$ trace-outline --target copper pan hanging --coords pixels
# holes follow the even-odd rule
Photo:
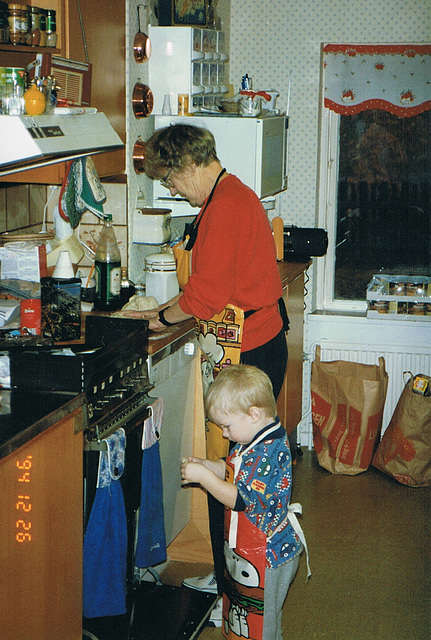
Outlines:
[[[134,145],[133,154],[133,163],[134,169],[137,174],[143,173],[144,171],[145,146],[145,144],[139,136]]]
[[[132,105],[134,114],[137,119],[148,117],[152,113],[154,101],[153,94],[149,86],[141,83],[137,82],[134,87],[132,97]]]
[[[137,5],[138,19],[138,31],[134,39],[133,50],[135,61],[138,63],[142,63],[146,61],[150,58],[151,54],[151,43],[150,39],[146,34],[142,32],[141,28],[140,19],[140,7],[147,9],[147,5],[141,4]]]

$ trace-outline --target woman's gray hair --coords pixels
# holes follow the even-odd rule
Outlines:
[[[215,140],[213,134],[207,129],[191,125],[179,123],[156,130],[149,140],[145,143],[144,170],[147,176],[153,179],[162,179],[171,168],[175,172],[181,172],[187,165],[194,163],[199,166],[208,166],[213,160],[217,160]]]

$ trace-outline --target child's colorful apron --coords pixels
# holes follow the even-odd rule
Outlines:
[[[202,354],[202,360],[201,365],[204,395],[213,380],[221,369],[232,364],[239,364],[240,358],[244,319],[244,310],[229,303],[222,312],[214,315],[210,320],[201,320],[195,317],[197,335]],[[221,176],[226,172],[224,168],[220,173],[196,224],[191,224],[190,233],[186,233],[183,240],[173,246],[173,250],[176,261],[177,277],[180,289],[183,290],[191,274],[192,250],[202,217],[213,196],[216,187]],[[208,420],[206,426],[206,439],[207,459],[216,460],[227,456],[229,449],[229,441],[223,437],[221,429]]]
[[[230,640],[243,637],[253,640],[261,640],[263,631],[264,597],[264,592],[267,540],[266,535],[251,522],[245,513],[225,509],[225,541],[224,550],[226,563],[225,582],[225,591],[223,595],[223,617],[222,630],[224,637]],[[236,455],[228,457],[226,463],[226,480],[234,483],[241,465],[241,460],[244,454],[262,440],[268,438],[269,434],[279,428],[280,425],[278,421],[274,426],[266,431],[255,441]]]
[[[225,591],[223,595],[223,612],[222,633],[227,640],[235,640],[242,637],[252,640],[261,640],[263,635],[265,572],[266,564],[267,536],[250,521],[245,512],[238,512],[225,507],[224,550],[226,562],[225,583]],[[280,424],[279,421],[267,430],[257,439],[236,455],[227,456],[226,464],[226,480],[234,483],[240,469],[242,456],[279,428]],[[302,506],[297,503],[288,505],[288,515],[271,534],[272,536],[282,530],[290,523],[305,549],[307,557],[307,579],[311,574],[308,556],[308,550],[304,534],[294,513],[302,513]],[[252,485],[256,490],[259,480],[255,478]]]

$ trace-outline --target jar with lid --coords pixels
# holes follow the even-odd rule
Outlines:
[[[46,26],[47,10],[42,8],[39,8],[39,19],[40,39],[39,46],[44,47],[46,46],[47,36],[46,30]]]
[[[40,42],[40,15],[38,7],[32,6],[30,10],[31,32],[31,46],[39,46]]]
[[[173,254],[166,252],[162,252],[149,255],[145,258],[146,267],[145,280],[147,297],[153,296],[158,301],[159,305],[163,304],[175,296],[179,293],[179,288],[176,273],[176,263]]]
[[[9,34],[10,42],[15,45],[22,44],[24,40],[23,29],[24,12],[21,4],[9,4],[8,11],[8,16]]]
[[[31,5],[22,5],[23,15],[21,26],[22,32],[22,43],[28,45],[32,45],[31,21]]]
[[[46,45],[48,47],[55,48],[57,43],[56,22],[56,11],[51,9],[47,9],[46,28],[46,36],[47,34]]]

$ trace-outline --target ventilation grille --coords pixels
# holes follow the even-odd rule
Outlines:
[[[77,105],[82,105],[83,78],[83,74],[74,72],[69,70],[63,70],[56,67],[55,74],[56,82],[60,88],[58,92],[58,98],[64,99]]]

